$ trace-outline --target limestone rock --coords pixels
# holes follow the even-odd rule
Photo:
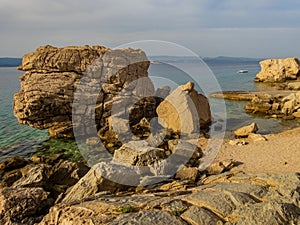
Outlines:
[[[4,188],[0,190],[0,224],[27,224],[32,225],[41,220],[43,214],[46,214],[46,210],[52,205],[53,201],[49,196],[49,193],[45,192],[42,188]]]
[[[196,167],[188,167],[185,166],[181,167],[177,173],[176,172],[175,178],[183,180],[187,180],[196,181],[197,177],[198,179],[199,173],[199,169]]]
[[[225,161],[219,162],[215,162],[208,166],[207,170],[206,168],[206,173],[209,175],[214,175],[221,174],[223,172],[231,170],[235,165],[235,162],[232,160],[227,160]]]
[[[300,220],[299,207],[299,178],[297,174],[290,173],[276,174],[259,174],[251,175],[240,172],[236,173],[227,172],[221,174],[206,177],[203,181],[203,185],[190,188],[186,185],[177,181],[167,184],[162,185],[163,188],[145,190],[145,192],[132,194],[126,193],[117,195],[101,194],[92,198],[86,199],[76,202],[60,204],[53,206],[40,224],[42,225],[51,224],[73,224],[75,220],[77,225],[86,224],[202,224],[245,224],[249,225],[264,224],[268,225],[275,224],[299,224]]]
[[[250,135],[248,134],[255,133],[258,131],[258,128],[256,123],[253,123],[247,126],[245,126],[236,130],[235,132],[234,130],[234,133],[236,137],[247,137]]]
[[[300,90],[300,82],[289,82],[287,86],[288,89],[291,90]]]
[[[101,46],[73,46],[61,48],[52,47],[48,45],[39,48],[34,52],[24,55],[20,69],[26,72],[20,79],[21,83],[21,90],[14,95],[14,115],[17,117],[20,124],[26,124],[38,129],[48,129],[51,136],[65,138],[73,138],[73,125],[78,128],[77,135],[87,135],[91,133],[96,120],[98,130],[107,125],[107,119],[110,115],[115,97],[125,88],[130,87],[128,98],[135,102],[145,94],[151,92],[152,96],[154,92],[153,84],[149,80],[147,71],[149,66],[149,62],[144,52],[140,50],[126,49],[111,50]],[[124,106],[120,109],[129,115],[130,111]],[[135,119],[139,121],[146,115],[138,115],[141,117]],[[74,102],[75,89],[77,94]],[[72,124],[72,119],[77,122]],[[140,114],[145,114],[146,110]]]
[[[223,223],[221,219],[209,211],[203,208],[195,206],[192,206],[192,207],[182,214],[181,216],[184,220],[189,222],[191,224],[207,224],[222,225]]]
[[[300,68],[300,64],[298,59],[296,58],[285,58],[283,59],[268,59],[260,62],[261,67],[261,71],[257,74],[255,79],[253,79],[257,82],[283,82],[287,80],[295,80],[299,76]]]
[[[1,175],[8,171],[12,171],[12,170],[24,167],[27,163],[27,162],[24,158],[16,156],[17,157],[10,158],[0,163],[0,175]]]
[[[79,201],[83,199],[94,195],[99,192],[104,191],[116,192],[117,191],[127,190],[129,186],[128,184],[132,184],[132,186],[137,186],[139,183],[140,176],[133,170],[125,166],[120,165],[111,163],[98,163],[92,167],[88,173],[83,177],[70,189],[66,193],[66,195],[62,202],[68,202]]]
[[[192,82],[188,82],[187,84],[180,86],[176,89],[159,104],[156,111],[162,125],[176,132],[182,132],[188,134],[199,131],[201,127],[201,129],[206,128],[210,124],[211,120],[211,113],[209,103],[206,97],[194,90],[194,85]]]
[[[262,136],[264,135],[258,134],[250,133],[248,136],[249,139],[255,142],[262,141],[266,141],[267,140],[266,137]]]
[[[145,166],[150,165],[166,157],[164,151],[164,149],[156,148],[149,146],[148,142],[144,141],[132,141],[125,144],[119,149],[114,152],[114,160],[120,163],[123,163],[129,165]]]
[[[249,143],[244,140],[234,139],[236,140],[230,140],[229,143],[230,145],[235,146],[243,146],[248,144]]]
[[[13,185],[13,187],[17,188],[20,187],[44,187],[47,183],[49,177],[50,165],[40,164],[38,165],[33,166],[29,165],[27,170],[25,167],[25,172],[23,176],[23,177],[16,181]]]

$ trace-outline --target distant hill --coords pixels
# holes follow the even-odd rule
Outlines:
[[[21,65],[22,59],[20,58],[0,58],[0,67],[16,67],[20,65]]]
[[[234,62],[236,63],[241,62],[239,63],[248,62],[258,62],[264,59],[259,58],[255,58],[239,57],[231,57],[223,56],[220,56],[216,57],[200,57],[203,61],[208,62],[214,62],[227,63]],[[197,61],[200,59],[196,56],[148,56],[148,58],[152,61],[162,61],[167,62],[186,61],[191,61],[195,60]]]
[[[223,56],[219,56],[217,57],[212,58],[206,57],[205,57],[202,59],[206,62],[208,61],[221,62],[258,62],[264,59],[260,58],[255,58],[239,57],[231,57]]]

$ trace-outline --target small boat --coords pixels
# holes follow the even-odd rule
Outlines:
[[[156,61],[150,61],[151,64],[162,64],[160,62]]]
[[[238,73],[248,73],[248,70],[239,70]]]

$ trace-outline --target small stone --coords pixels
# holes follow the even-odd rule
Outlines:
[[[230,145],[235,146],[243,146],[248,144],[249,143],[244,140],[234,139],[236,140],[230,140],[229,143]]]
[[[175,178],[183,180],[187,180],[196,181],[197,177],[198,179],[199,171],[197,167],[190,167],[182,166],[177,173],[176,172]]]
[[[263,135],[259,134],[255,134],[251,133],[252,134],[249,134],[248,138],[253,141],[255,142],[262,141],[266,141],[267,140]]]
[[[292,115],[296,118],[300,118],[300,112],[298,110],[296,113],[295,111]]]
[[[212,163],[206,170],[206,171],[208,175],[217,175],[230,170],[235,166],[235,162],[232,160],[224,160],[226,161]]]
[[[234,131],[235,136],[238,137],[249,137],[247,136],[251,133],[256,133],[258,131],[258,127],[256,123],[253,123],[247,126],[245,126],[236,130],[237,131]]]
[[[98,138],[100,137],[92,137],[87,139],[86,140],[86,145],[93,146],[94,146],[100,143],[102,141]]]

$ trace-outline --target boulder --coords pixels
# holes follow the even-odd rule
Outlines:
[[[77,135],[87,135],[91,133],[96,122],[97,129],[107,126],[107,119],[110,115],[114,99],[124,88],[130,87],[129,96],[126,96],[133,101],[138,101],[140,97],[150,92],[153,96],[154,88],[152,83],[148,78],[148,72],[149,62],[144,52],[140,50],[126,49],[111,50],[102,46],[74,46],[58,48],[47,45],[39,48],[34,51],[23,56],[22,64],[19,69],[25,71],[24,75],[20,78],[21,84],[21,90],[14,95],[14,115],[17,117],[20,124],[25,124],[38,129],[48,129],[51,136],[65,138],[69,138],[73,137],[73,125],[83,128],[77,131]],[[144,109],[136,120],[139,122],[141,118],[146,117],[147,111]],[[129,115],[129,110],[125,110],[125,105],[118,110],[122,110]],[[73,124],[72,119],[77,122]]]
[[[190,167],[182,166],[177,173],[176,172],[175,178],[183,180],[197,181],[195,180],[198,178],[199,174],[199,169],[196,167]]]
[[[259,82],[284,82],[287,80],[295,80],[299,76],[300,68],[300,64],[298,59],[296,58],[286,58],[282,59],[270,59],[264,60],[260,62],[261,67],[261,71],[257,74],[254,80],[254,81]]]
[[[132,170],[128,167],[121,165],[113,163],[106,163],[102,162],[95,165],[91,168],[87,174],[83,177],[72,187],[65,193],[65,196],[62,202],[67,203],[67,202],[80,201],[86,198],[93,196],[98,193],[104,191],[115,192],[119,191],[126,190],[131,186],[137,186],[139,183],[140,175],[134,170]]]
[[[201,129],[207,128],[207,127],[211,122],[211,115],[210,106],[207,98],[201,94],[200,94],[194,89],[194,85],[191,81],[183,85],[180,86],[167,96],[164,101],[160,103],[156,110],[158,116],[161,124],[165,127],[171,129],[176,132],[181,132],[186,134],[190,134],[194,132],[197,132]]]
[[[27,163],[27,162],[24,158],[16,156],[5,160],[0,163],[0,175],[1,175],[8,171],[12,171],[12,170],[24,167]]]
[[[42,217],[47,213],[47,209],[53,204],[53,200],[49,197],[49,193],[45,192],[42,188],[4,188],[0,190],[0,224],[25,224],[32,225],[41,221]]]
[[[238,137],[247,137],[252,133],[256,133],[258,131],[258,127],[256,123],[253,123],[247,126],[242,127],[234,131],[235,136]]]
[[[130,165],[143,166],[147,166],[152,164],[166,157],[164,150],[164,149],[157,148],[149,146],[149,143],[145,141],[132,141],[127,143],[126,143],[119,149],[114,152],[114,161],[125,164]]]

